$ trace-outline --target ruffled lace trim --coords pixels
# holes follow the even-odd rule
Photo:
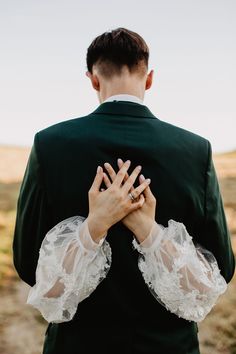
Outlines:
[[[140,253],[138,265],[145,281],[154,297],[168,310],[180,317],[188,320],[197,322],[202,321],[216,303],[219,296],[225,292],[227,288],[227,284],[220,272],[215,258],[212,253],[208,251],[199,245],[195,246],[190,235],[188,233],[184,224],[177,222],[169,219],[168,228],[158,224],[161,229],[161,234],[159,228],[157,231],[158,242],[155,248],[146,249],[140,246],[134,238],[133,245]]]
[[[86,223],[86,219],[80,216],[76,216],[67,219],[58,224],[47,233],[42,243],[36,273],[36,284],[31,288],[26,302],[39,310],[44,318],[49,322],[53,322],[57,323],[71,320],[76,312],[78,304],[90,295],[107,275],[111,265],[111,249],[109,243],[103,238],[97,246],[90,249],[85,248],[81,241],[81,235],[85,241]],[[89,240],[90,244],[93,240]]]

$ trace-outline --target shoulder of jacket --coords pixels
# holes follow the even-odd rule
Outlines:
[[[165,131],[168,132],[172,135],[185,140],[189,140],[189,142],[197,143],[198,144],[208,148],[208,144],[210,144],[209,140],[205,137],[186,129],[170,123],[162,120],[160,120],[161,124],[163,130],[167,130]]]
[[[38,136],[40,140],[47,137],[56,135],[60,134],[64,134],[72,129],[74,129],[75,125],[78,127],[79,125],[83,125],[85,121],[89,118],[89,115],[85,116],[84,116],[73,118],[56,123],[43,129],[39,131],[38,131],[36,135]]]

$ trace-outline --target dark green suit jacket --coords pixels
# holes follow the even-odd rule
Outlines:
[[[35,282],[35,272],[41,243],[49,229],[62,220],[75,215],[88,216],[88,191],[93,181],[97,167],[107,161],[118,171],[116,161],[118,157],[131,160],[130,172],[137,165],[141,163],[143,176],[151,178],[151,188],[157,200],[156,221],[167,227],[169,218],[184,223],[190,235],[214,254],[224,277],[228,283],[233,276],[235,264],[221,196],[212,158],[211,144],[207,139],[158,119],[145,105],[124,101],[102,103],[89,115],[57,124],[37,133],[34,142],[19,196],[13,246],[15,267],[21,279],[32,286]],[[196,324],[177,317],[160,305],[149,290],[138,268],[138,253],[132,246],[133,234],[120,222],[109,229],[107,239],[112,249],[112,266],[107,276],[90,296],[79,304],[77,312],[73,320],[67,323],[51,324],[47,328],[44,349],[44,354],[90,354],[96,352],[108,353],[161,354],[197,354],[199,350]]]

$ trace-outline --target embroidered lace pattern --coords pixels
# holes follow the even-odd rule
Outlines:
[[[76,216],[67,219],[61,222],[48,232],[43,241],[40,250],[38,263],[36,271],[36,284],[31,288],[26,302],[38,309],[47,321],[56,323],[70,321],[73,317],[77,309],[78,304],[90,295],[98,285],[106,276],[110,268],[111,262],[111,249],[109,243],[103,237],[97,245],[92,239],[85,239],[88,235],[87,223],[87,219],[81,216]]]
[[[152,246],[148,247],[144,247],[134,239],[133,244],[134,248],[140,252],[138,263],[139,268],[142,273],[143,277],[151,292],[159,303],[166,307],[165,308],[178,316],[188,320],[198,322],[203,320],[215,304],[219,296],[225,292],[227,287],[227,283],[221,274],[215,258],[213,254],[200,245],[194,245],[192,238],[188,233],[184,224],[169,219],[168,228],[155,222],[149,238],[152,238]]]
[[[192,238],[188,233],[184,224],[169,219],[168,228],[154,222],[152,229],[146,239],[139,244],[134,237],[133,246],[140,254],[138,261],[138,266],[147,285],[156,300],[168,310],[180,317],[192,321],[199,322],[205,318],[217,301],[218,297],[226,291],[227,285],[219,270],[216,259],[213,254],[200,245],[195,245]],[[44,318],[49,322],[59,323],[69,321],[73,318],[79,303],[89,296],[106,276],[111,266],[111,249],[109,244],[106,240],[106,234],[98,243],[92,239],[88,228],[87,219],[81,216],[74,216],[59,223],[47,233],[41,245],[36,273],[36,282],[29,292],[27,302],[39,310]]]

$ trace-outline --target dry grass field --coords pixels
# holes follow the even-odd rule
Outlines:
[[[28,286],[19,280],[14,270],[12,262],[12,237],[15,218],[16,202],[22,177],[25,169],[29,151],[27,148],[10,147],[0,147],[0,354],[40,354],[42,349],[46,324],[38,312],[25,304],[27,294],[29,289]],[[199,335],[202,354],[236,354],[236,278],[234,278],[229,285],[227,292],[220,299],[216,306],[203,322],[199,326]],[[233,246],[236,252],[236,152],[215,155],[214,160],[222,194],[227,218],[232,237]]]

